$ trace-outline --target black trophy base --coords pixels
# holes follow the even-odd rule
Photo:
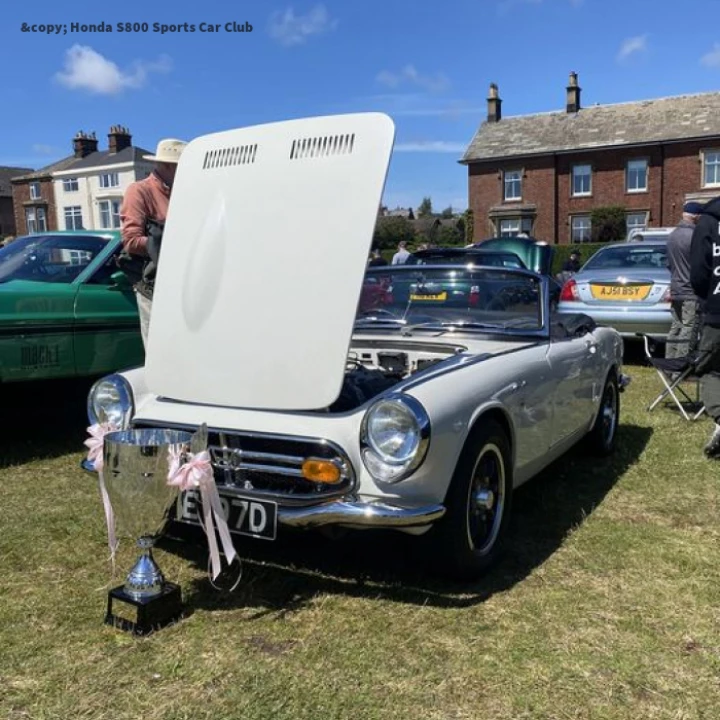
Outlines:
[[[181,619],[184,609],[182,602],[180,586],[173,583],[166,583],[162,593],[152,598],[139,600],[132,597],[126,593],[123,586],[119,586],[109,591],[105,623],[136,635],[145,635],[160,629]]]

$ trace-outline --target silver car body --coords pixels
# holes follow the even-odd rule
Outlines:
[[[638,331],[661,339],[667,336],[671,323],[670,301],[669,297],[670,273],[667,264],[666,241],[646,240],[641,242],[613,243],[597,251],[565,285],[558,308],[559,312],[579,312],[591,316],[597,323],[615,328],[623,336],[634,337]]]
[[[622,339],[612,328],[581,328],[563,333],[550,319],[547,279],[529,271],[458,266],[365,268],[395,133],[386,115],[365,114],[293,121],[205,136],[190,143],[181,158],[169,211],[155,293],[146,365],[100,382],[118,388],[117,393],[91,392],[90,408],[110,397],[127,398],[108,407],[127,427],[196,428],[206,422],[216,479],[228,513],[253,503],[276,518],[277,525],[299,527],[391,528],[419,534],[444,517],[447,493],[462,452],[475,429],[491,421],[502,425],[511,449],[513,486],[521,485],[588,434],[597,422],[608,378],[621,379]],[[417,453],[400,478],[388,480],[367,458],[368,415],[383,402],[398,403],[416,416]],[[500,299],[492,312],[508,321],[490,329],[443,322],[428,308],[436,303],[476,303],[485,281],[493,296],[528,308],[528,325],[511,318]],[[367,371],[386,377],[383,386],[339,410],[332,408],[352,374]],[[316,457],[338,469],[338,481],[325,485],[307,480],[306,465]],[[449,285],[437,293],[399,302],[398,286],[416,295],[423,278],[432,274]],[[184,494],[177,505],[177,519],[197,523],[197,498]],[[231,517],[231,531],[268,538],[255,527],[255,533]],[[388,311],[373,309],[384,292],[396,293]],[[415,320],[402,308],[422,305]],[[282,208],[268,222],[268,207]],[[240,161],[247,151],[255,164]],[[339,144],[326,138],[353,138]],[[463,305],[467,318],[479,318]]]

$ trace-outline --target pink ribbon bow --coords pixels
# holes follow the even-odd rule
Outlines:
[[[108,493],[105,485],[103,472],[104,466],[103,460],[104,438],[107,433],[118,429],[107,422],[105,423],[97,423],[87,428],[90,436],[84,443],[89,449],[87,458],[93,465],[94,470],[98,472],[100,493],[103,503],[108,533],[108,542],[113,566],[118,543],[116,536],[114,514]]]
[[[215,527],[219,535],[228,564],[232,563],[237,555],[232,542],[215,481],[210,456],[207,450],[195,454],[187,452],[184,456],[187,460],[183,463],[182,447],[171,446],[168,480],[168,485],[175,486],[184,491],[199,489],[203,508],[204,520],[203,527],[207,536],[213,572],[212,579],[216,579],[221,570],[220,558],[215,533]]]

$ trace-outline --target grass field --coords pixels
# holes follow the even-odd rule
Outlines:
[[[314,535],[293,535],[276,544],[238,543],[246,568],[241,586],[232,594],[211,589],[205,575],[206,556],[200,547],[168,541],[155,554],[167,577],[181,583],[192,614],[180,623],[142,640],[102,625],[107,588],[119,582],[135,556],[129,542],[122,544],[116,578],[111,577],[101,503],[94,480],[77,469],[85,436],[84,385],[36,388],[30,398],[15,390],[3,399],[0,537],[0,717],[8,720],[153,719],[358,718],[537,719],[554,718],[713,719],[720,717],[720,563],[718,518],[720,466],[704,459],[701,450],[710,428],[708,419],[690,425],[670,409],[644,410],[659,385],[647,367],[629,366],[634,381],[624,395],[618,449],[613,458],[603,463],[575,451],[518,491],[510,547],[501,564],[481,582],[461,588],[426,576],[423,560],[411,538],[388,534],[357,534],[335,543]]]

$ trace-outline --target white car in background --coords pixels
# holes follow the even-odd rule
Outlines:
[[[146,366],[109,376],[94,385],[88,403],[91,423],[104,416],[121,427],[195,429],[206,422],[215,476],[232,533],[272,541],[284,527],[393,529],[427,537],[438,567],[457,578],[475,578],[492,564],[504,542],[515,489],[581,440],[601,456],[613,451],[619,419],[619,394],[626,381],[621,369],[623,342],[617,332],[579,314],[550,318],[547,278],[527,270],[454,264],[365,268],[394,139],[394,125],[387,116],[372,113],[290,121],[210,135],[191,141],[181,157],[171,200],[155,292]],[[198,524],[198,496],[182,494],[172,513],[179,522]]]

